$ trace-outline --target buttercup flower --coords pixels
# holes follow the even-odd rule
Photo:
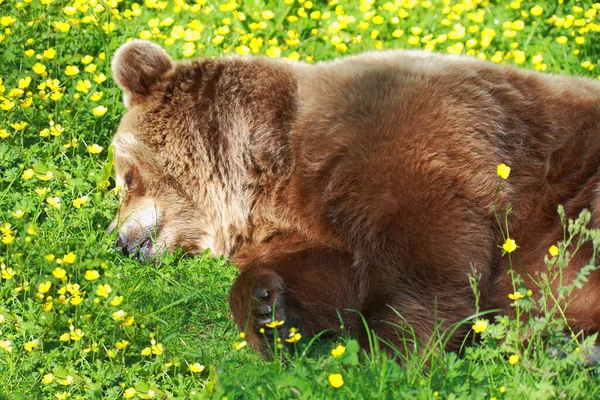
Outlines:
[[[52,373],[48,373],[43,376],[42,381],[43,384],[47,384],[51,383],[54,379],[54,375]]]
[[[58,279],[61,279],[66,276],[66,270],[62,268],[58,267],[52,271],[53,276]]]
[[[516,250],[517,246],[515,240],[510,238],[507,238],[502,247],[507,253],[511,253]]]
[[[508,179],[509,175],[510,175],[511,169],[510,167],[503,163],[502,163],[497,166],[497,174],[503,179]]]
[[[284,321],[282,320],[279,321],[275,320],[266,324],[265,326],[269,328],[273,329],[284,324]]]
[[[103,151],[103,147],[97,144],[93,144],[88,146],[88,151],[93,154],[98,154]]]
[[[335,388],[339,388],[339,387],[343,386],[344,383],[343,378],[341,374],[331,374],[328,376],[328,380],[331,386]]]
[[[98,279],[100,276],[99,272],[95,270],[87,270],[85,273],[84,278],[89,281],[92,281]]]
[[[342,356],[344,353],[346,349],[343,345],[339,345],[331,351],[332,356],[336,358]]]
[[[205,368],[204,365],[199,364],[201,363],[193,363],[195,364],[190,364],[189,367],[190,371],[194,373],[198,373],[202,372]]]
[[[104,284],[106,285],[99,285],[96,292],[97,295],[106,298],[112,291],[112,289],[110,285],[108,284]]]
[[[514,301],[524,298],[526,296],[522,293],[517,291],[513,293],[508,295],[508,298]]]
[[[70,253],[64,255],[63,258],[62,258],[65,263],[70,264],[74,263],[76,259],[76,254],[72,252],[68,252]]]
[[[472,325],[472,329],[477,333],[481,333],[485,331],[486,330],[488,326],[488,322],[485,320],[483,320],[479,319],[481,320],[476,320],[475,324]]]
[[[68,76],[72,76],[77,75],[80,71],[78,67],[76,66],[67,66],[65,69],[65,74]]]
[[[102,106],[98,106],[93,109],[92,112],[93,115],[99,117],[105,115],[108,110],[106,107]]]

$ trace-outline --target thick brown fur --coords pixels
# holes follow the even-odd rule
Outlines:
[[[215,255],[228,255],[241,271],[229,297],[235,322],[246,331],[251,346],[266,351],[259,330],[271,317],[285,319],[287,327],[296,324],[307,334],[339,329],[339,314],[349,329],[362,332],[358,311],[381,338],[393,343],[407,334],[398,326],[412,325],[418,342],[427,341],[437,324],[445,328],[475,313],[475,300],[467,278],[473,267],[480,274],[481,308],[511,310],[507,295],[513,291],[506,257],[501,257],[502,238],[494,215],[513,205],[507,221],[522,263],[518,270],[528,287],[535,291],[534,277],[545,269],[544,258],[550,245],[563,238],[556,207],[562,203],[571,218],[585,208],[592,210],[593,226],[599,227],[600,83],[591,80],[542,74],[461,57],[402,51],[370,53],[314,65],[255,58],[217,58],[174,64],[159,47],[138,40],[123,46],[113,61],[114,73],[126,96],[128,110],[115,137],[117,181],[129,187],[113,227],[119,227],[119,246],[143,259],[178,245],[193,254],[210,247]],[[574,329],[592,333],[600,329],[600,273],[594,271],[584,288],[572,296],[566,315]],[[589,249],[579,254],[565,272],[567,284],[590,259]],[[495,167],[504,162],[513,168],[508,180],[500,182]],[[447,345],[455,349],[462,339],[460,330]]]

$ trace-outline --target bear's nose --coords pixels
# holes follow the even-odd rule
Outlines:
[[[123,238],[119,232],[117,235],[117,239],[116,244],[117,248],[126,256],[130,255],[129,254],[129,251],[127,247],[126,241]]]

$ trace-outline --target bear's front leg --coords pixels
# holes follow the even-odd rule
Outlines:
[[[285,283],[282,277],[273,270],[259,267],[254,267],[242,272],[236,280],[229,295],[229,302],[236,324],[246,335],[246,339],[251,346],[266,356],[273,350],[276,336],[282,343],[287,343],[283,340],[289,337],[289,328],[298,328],[298,319],[287,315],[285,302]]]
[[[354,278],[353,259],[348,252],[325,247],[316,247],[283,254],[268,252],[269,256],[267,260],[259,259],[242,266],[242,271],[233,286],[229,298],[230,307],[237,325],[246,335],[246,339],[251,346],[266,356],[279,344],[286,346],[298,338],[293,336],[296,328],[304,336],[311,336],[325,330],[339,331],[342,324],[353,331],[358,323],[359,316],[354,310],[359,311],[362,303],[361,288],[356,285],[360,281]],[[281,341],[275,342],[275,333]]]

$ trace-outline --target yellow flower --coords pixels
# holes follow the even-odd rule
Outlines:
[[[559,250],[557,246],[556,245],[552,245],[549,249],[549,252],[552,257],[557,257],[559,253]]]
[[[244,341],[234,343],[233,348],[237,351],[241,350],[241,349],[247,345],[247,343],[244,339]]]
[[[10,133],[5,129],[0,129],[0,138],[5,139],[9,137],[10,135]]]
[[[566,44],[568,42],[568,38],[565,36],[560,36],[555,40],[560,44]]]
[[[132,326],[135,321],[135,320],[134,316],[130,316],[125,319],[125,320],[121,325],[125,327],[127,327]]]
[[[43,376],[42,381],[43,384],[47,384],[51,383],[54,379],[54,375],[52,373],[48,373]]]
[[[49,60],[50,60],[54,58],[56,54],[56,50],[54,48],[50,48],[43,51],[43,58]]]
[[[43,188],[36,188],[35,191],[38,195],[43,197],[44,196],[50,191],[49,188],[45,187]],[[57,200],[60,201],[60,200],[61,199]]]
[[[39,341],[40,340],[36,339],[35,340],[24,343],[24,347],[26,351],[30,352],[34,349],[39,345]]]
[[[266,50],[265,54],[269,57],[273,58],[277,58],[280,57],[281,53],[281,51],[280,47],[276,46],[271,46]]]
[[[95,116],[99,117],[105,115],[108,110],[107,108],[101,105],[94,108],[93,107],[92,114]],[[100,147],[99,145],[98,147]]]
[[[96,270],[87,270],[84,276],[85,279],[89,281],[92,281],[98,279],[100,276],[99,272]]]
[[[70,303],[75,306],[76,306],[80,304],[83,300],[83,299],[84,298],[79,295],[75,295],[71,298]]]
[[[34,175],[34,170],[32,169],[28,169],[24,171],[23,170],[22,177],[23,179],[27,180],[31,179]]]
[[[118,310],[112,314],[112,318],[117,321],[121,321],[124,320],[128,313],[123,310]]]
[[[60,341],[66,342],[70,340],[70,333],[66,332],[68,333],[63,333],[59,338]]]
[[[2,237],[1,242],[5,244],[10,244],[14,240],[14,236],[11,234],[7,234]]]
[[[93,144],[88,146],[88,151],[93,154],[98,154],[103,151],[103,147],[97,144]]]
[[[74,380],[73,376],[68,375],[65,379],[61,380],[57,380],[58,383],[65,386],[70,385]]]
[[[262,18],[267,20],[272,19],[273,19],[275,15],[273,11],[269,10],[266,10],[261,13]]]
[[[189,364],[189,368],[192,373],[198,373],[202,372],[205,368],[205,366],[200,364],[200,363]]]
[[[52,179],[54,175],[55,174],[51,171],[47,171],[44,175],[38,175],[38,179],[42,181],[48,181]]]
[[[2,265],[4,268],[2,268],[1,277],[6,280],[13,278],[16,273],[12,268],[5,268],[3,263]]]
[[[508,238],[507,238],[502,247],[507,253],[511,253],[516,250],[517,246],[517,245],[514,239]]]
[[[103,82],[107,79],[105,75],[101,73],[102,74],[94,75],[93,80],[97,83],[99,84]]]
[[[513,55],[514,57],[515,63],[520,64],[521,64],[526,61],[526,57],[524,52],[522,51],[514,51]],[[504,179],[506,179],[505,177]]]
[[[89,199],[88,196],[84,195],[83,197],[77,198],[72,201],[73,206],[77,208],[78,209],[84,205],[88,203]]]
[[[512,365],[514,365],[518,363],[519,361],[519,356],[515,354],[514,354],[509,357],[509,363]]]
[[[103,94],[103,92],[94,92],[90,97],[91,100],[94,101],[98,101],[102,98]]]
[[[55,259],[55,255],[53,254],[49,254],[44,256],[45,260],[49,261],[47,262],[51,262]]]
[[[82,63],[86,65],[91,63],[94,59],[94,57],[90,55],[85,55],[81,60]]]
[[[486,330],[488,326],[488,322],[485,320],[476,320],[475,324],[472,325],[472,329],[477,333],[481,333],[485,331]]]
[[[543,9],[541,6],[537,5],[536,5],[530,9],[531,14],[534,16],[539,16],[543,13]]]
[[[58,279],[61,279],[66,276],[66,270],[62,268],[58,267],[52,271],[53,276]]]
[[[18,131],[25,129],[26,126],[28,125],[27,122],[22,121],[18,121],[20,122],[12,123],[9,125],[14,129]]]
[[[338,388],[342,386],[343,386],[344,383],[343,378],[341,374],[330,374],[328,378],[328,380],[331,386],[335,387],[333,388]]]
[[[126,340],[122,340],[115,343],[115,347],[120,350],[125,349],[127,347],[130,342]]]
[[[89,64],[83,69],[87,72],[90,73],[94,73],[96,71],[97,67],[97,65],[95,64]]]
[[[63,33],[67,33],[70,29],[70,25],[68,22],[56,21],[52,24],[56,30],[61,32]]]
[[[337,358],[343,355],[346,349],[343,345],[338,345],[336,348],[331,351],[332,356],[336,358]]]
[[[10,27],[11,26],[16,22],[16,18],[15,18],[11,16],[4,16],[0,18],[0,24],[6,27]]]
[[[151,350],[153,354],[158,355],[162,354],[164,351],[164,346],[160,343],[152,345]]]
[[[46,282],[39,284],[38,291],[40,293],[47,293],[50,289],[52,285],[53,284],[49,281],[46,281]]]
[[[154,397],[155,396],[155,392],[152,390],[148,390],[146,394],[141,394],[140,392],[139,397],[142,399],[150,399]]]
[[[140,353],[140,354],[144,356],[148,356],[152,354],[152,351],[150,347],[147,347],[143,349]]]
[[[91,87],[91,83],[90,81],[86,79],[87,80],[79,80],[76,86],[76,90],[80,92],[87,93]]]
[[[64,132],[64,128],[59,124],[53,125],[55,124],[51,123],[50,132],[53,136],[59,136]]]
[[[42,311],[47,312],[51,311],[53,308],[53,304],[51,300],[45,302],[42,308]]]
[[[286,342],[293,343],[298,342],[302,337],[300,333],[294,333],[290,332],[290,334],[289,338],[286,339]]]
[[[54,197],[48,197],[46,200],[47,203],[51,206],[58,209],[59,207],[60,209],[60,201],[61,201],[60,197],[56,196]]]
[[[97,295],[102,297],[107,298],[108,296],[112,291],[112,289],[110,285],[108,284],[104,284],[106,285],[99,285],[96,292]]]
[[[25,213],[23,210],[19,209],[12,213],[12,216],[19,219],[23,217]]]
[[[123,299],[123,296],[115,296],[110,302],[111,305],[113,306],[117,306],[121,304]]]
[[[133,387],[126,389],[123,394],[123,397],[127,399],[133,398],[135,396],[136,392],[135,388],[131,388]]]
[[[18,83],[18,87],[21,89],[26,89],[30,84],[32,79],[28,76],[26,76],[26,77],[19,80]]]
[[[0,349],[4,350],[8,352],[12,352],[12,343],[11,341],[7,339],[8,340],[0,341]]]
[[[514,301],[524,298],[526,296],[522,293],[517,291],[513,293],[508,295],[508,298]]]
[[[505,164],[503,163],[502,163],[497,166],[497,173],[502,179],[506,179],[509,177],[511,170],[511,168]]]
[[[84,333],[80,330],[82,329],[74,329],[74,330],[70,332],[70,338],[75,341],[77,341],[81,339],[84,335]]]
[[[282,320],[279,321],[275,320],[266,324],[267,327],[273,329],[284,324],[284,321]]]
[[[0,104],[0,108],[1,108],[6,111],[13,109],[16,103],[11,101],[8,99],[3,99],[1,103]]]
[[[68,76],[72,76],[76,75],[80,72],[78,67],[69,65],[65,69],[65,74]]]
[[[64,255],[63,257],[63,261],[68,264],[71,264],[75,262],[76,258],[76,254],[72,252],[68,252],[70,253]]]

